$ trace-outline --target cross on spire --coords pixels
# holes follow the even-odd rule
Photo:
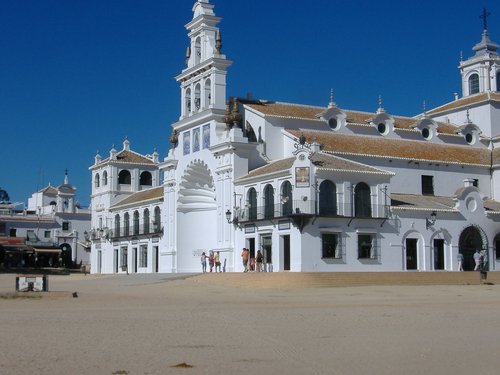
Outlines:
[[[483,18],[483,29],[486,30],[487,30],[487,19],[491,14],[492,13],[488,12],[486,8],[483,8],[483,11],[480,17],[482,20]]]

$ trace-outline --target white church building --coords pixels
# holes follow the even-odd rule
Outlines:
[[[186,26],[190,43],[187,49],[186,66],[176,78],[180,86],[180,119],[172,125],[171,148],[161,161],[156,151],[148,156],[133,151],[127,139],[121,150],[111,149],[107,157],[96,156],[92,167],[92,242],[91,261],[93,273],[156,272],[174,273],[201,272],[200,254],[219,250],[225,272],[242,272],[241,252],[243,247],[249,248],[252,257],[261,249],[267,271],[324,272],[361,271],[457,271],[457,254],[463,254],[465,271],[474,269],[473,253],[478,250],[483,253],[487,270],[494,271],[500,267],[500,58],[497,45],[490,40],[486,27],[472,57],[460,62],[463,95],[450,102],[412,118],[387,113],[380,104],[372,114],[337,107],[332,94],[326,107],[226,97],[226,74],[231,63],[221,51],[222,43],[213,4],[200,0],[193,5],[193,18]]]

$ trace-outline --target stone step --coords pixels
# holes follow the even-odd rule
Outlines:
[[[384,285],[478,285],[485,282],[496,284],[500,282],[500,272],[488,272],[486,280],[482,279],[480,272],[327,272],[323,273],[319,272],[309,273],[287,272],[265,273],[249,272],[247,273],[208,273],[192,278],[198,282],[247,288],[313,288],[351,286]]]

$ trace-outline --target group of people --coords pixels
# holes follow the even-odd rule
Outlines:
[[[483,271],[487,270],[487,263],[488,261],[486,251],[482,251],[476,250],[473,256],[474,261],[475,265],[474,267],[474,271]],[[464,271],[463,267],[464,257],[462,253],[458,253],[457,257],[458,263],[458,271]]]
[[[244,272],[252,271],[261,272],[263,271],[263,253],[259,249],[255,257],[250,257],[250,250],[247,248],[243,248],[241,255],[243,264]],[[213,252],[215,251],[210,250],[208,256],[205,251],[201,253],[200,259],[203,273],[207,273],[207,264],[208,262],[209,272],[222,272],[221,265],[220,251]]]
[[[207,261],[208,259],[209,271],[209,272],[213,272],[215,266],[215,272],[222,272],[221,267],[220,251],[215,252],[211,250],[210,249],[208,257],[205,252],[202,252],[201,258],[202,272],[205,273],[207,272]]]
[[[254,257],[250,257],[250,250],[247,248],[243,248],[243,250],[241,254],[243,264],[244,272],[248,272],[250,270],[254,270],[258,272],[262,272],[263,268],[263,256],[262,252],[258,249],[255,259]]]

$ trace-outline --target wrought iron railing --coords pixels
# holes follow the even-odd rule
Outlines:
[[[235,209],[233,213],[237,221],[241,222],[270,219],[298,215],[310,215],[326,217],[364,218],[387,218],[389,214],[389,205],[355,205],[351,203],[347,204],[325,206],[320,204],[315,200],[295,200],[277,204],[258,206],[247,206]]]

